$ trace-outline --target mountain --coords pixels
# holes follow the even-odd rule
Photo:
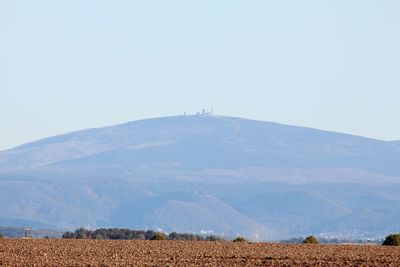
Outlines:
[[[168,117],[136,121],[114,126],[85,130],[52,137],[25,144],[10,150],[0,152],[0,202],[0,225],[10,225],[63,230],[82,226],[89,227],[126,227],[139,229],[158,228],[168,231],[211,232],[230,235],[242,234],[254,239],[274,240],[288,237],[312,234],[339,237],[377,237],[400,229],[400,143],[376,140],[351,135],[267,122],[206,114],[202,115]]]

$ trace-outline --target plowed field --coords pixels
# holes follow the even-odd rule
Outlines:
[[[34,239],[29,240],[15,239],[1,239],[0,244],[0,266],[400,266],[400,247],[390,247],[359,245],[304,245],[257,243],[209,242],[162,241],[113,241],[81,240],[66,240],[58,239],[54,240]]]

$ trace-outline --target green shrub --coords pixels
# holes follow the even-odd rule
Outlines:
[[[388,236],[387,236],[385,240],[382,244],[382,245],[389,246],[400,246],[400,234],[392,234]]]
[[[4,237],[0,231],[0,239],[4,238]]]
[[[319,244],[319,242],[317,238],[312,235],[310,236],[309,236],[305,239],[303,240],[303,244]]]
[[[234,239],[233,242],[249,242],[243,237],[238,237]]]
[[[166,238],[165,234],[158,232],[156,232],[151,238],[150,240],[166,240]]]

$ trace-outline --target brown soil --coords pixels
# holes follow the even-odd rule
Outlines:
[[[17,239],[1,239],[0,244],[0,266],[400,266],[400,247],[390,247],[363,245],[304,245],[261,243],[206,242],[170,241],[119,241],[91,240],[33,239],[29,240]]]

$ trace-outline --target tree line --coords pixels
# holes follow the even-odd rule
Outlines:
[[[174,232],[167,234],[150,230],[145,231],[143,230],[135,230],[115,228],[103,228],[97,229],[93,231],[88,229],[83,228],[79,228],[72,232],[65,232],[62,236],[62,238],[67,239],[99,239],[122,240],[176,240],[199,241],[220,241],[225,240],[219,236],[211,235],[207,236],[189,233],[180,233]]]

